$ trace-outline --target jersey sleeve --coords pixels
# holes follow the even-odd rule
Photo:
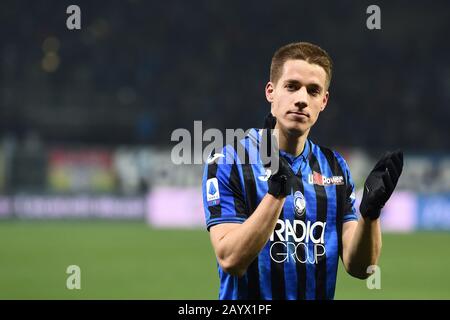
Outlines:
[[[207,231],[211,226],[222,223],[243,223],[247,217],[247,211],[245,201],[243,183],[234,150],[230,145],[223,148],[221,153],[212,153],[205,164],[202,182],[202,188],[203,202]]]
[[[339,153],[335,152],[335,154],[343,173],[345,177],[345,196],[343,210],[343,223],[350,221],[357,221],[358,217],[355,205],[356,198],[355,189],[354,183],[347,163],[343,157]]]

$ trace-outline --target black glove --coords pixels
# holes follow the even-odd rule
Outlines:
[[[403,165],[403,154],[400,150],[395,152],[387,152],[377,163],[366,179],[364,186],[364,191],[362,200],[360,206],[360,212],[363,217],[368,217],[373,220],[379,218],[381,210],[392,194],[396,186],[402,171]]]
[[[289,181],[291,181],[291,177],[294,175],[287,161],[279,155],[279,150],[277,144],[272,143],[272,136],[271,129],[274,129],[276,124],[276,118],[270,113],[266,116],[262,134],[260,148],[261,159],[270,159],[270,161],[263,161],[263,165],[266,170],[266,174],[269,174],[268,183],[268,193],[276,197],[285,197],[291,193]],[[272,172],[271,166],[276,160],[278,163],[278,169]],[[264,154],[266,152],[269,154]]]

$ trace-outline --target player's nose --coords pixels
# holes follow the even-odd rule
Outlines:
[[[306,107],[307,105],[307,101],[308,93],[306,87],[301,87],[297,92],[295,96],[295,105],[301,107]]]

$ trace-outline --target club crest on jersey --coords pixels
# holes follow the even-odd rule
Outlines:
[[[212,178],[207,180],[206,184],[207,192],[207,202],[208,206],[212,206],[220,204],[220,196],[217,178]]]
[[[308,183],[310,184],[314,184],[322,186],[338,185],[342,185],[344,184],[344,180],[343,176],[335,176],[327,177],[321,174],[314,171],[313,172],[313,173],[308,175]]]
[[[296,216],[299,217],[303,216],[306,210],[306,204],[305,199],[303,195],[300,191],[296,191],[294,194],[294,202],[293,200],[294,206],[294,211]]]

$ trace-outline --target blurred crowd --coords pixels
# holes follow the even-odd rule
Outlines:
[[[1,1],[0,15],[2,40],[0,46],[0,134],[24,142],[32,137],[44,145],[136,145],[169,146],[171,131],[181,127],[192,130],[194,120],[203,120],[203,128],[247,128],[260,126],[269,108],[263,93],[273,52],[280,46],[293,41],[309,41],[320,45],[330,53],[335,65],[329,105],[311,134],[315,141],[328,146],[358,147],[375,152],[399,147],[412,152],[444,152],[449,150],[450,86],[449,42],[444,40],[450,32],[449,3],[442,1],[380,2],[382,30],[367,30],[366,25],[368,3],[347,0],[307,2],[297,1],[148,1],[130,0],[126,1]],[[81,30],[70,31],[66,27],[66,7],[75,3],[81,8]]]

